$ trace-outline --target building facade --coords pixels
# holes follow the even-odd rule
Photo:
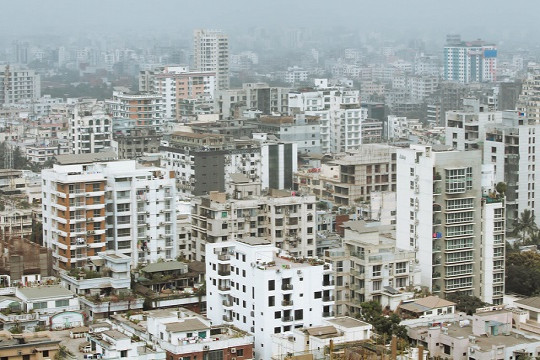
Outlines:
[[[216,74],[216,88],[219,90],[224,90],[229,88],[229,44],[228,35],[218,30],[198,29],[194,31],[194,45],[193,49],[194,53],[194,69],[201,72],[212,72]]]

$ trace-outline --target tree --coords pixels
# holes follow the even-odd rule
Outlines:
[[[74,359],[76,357],[75,356],[66,346],[62,345],[60,345],[58,350],[54,358],[56,360]]]
[[[504,195],[506,192],[507,188],[507,184],[503,182],[500,182],[496,184],[496,190],[499,194]]]
[[[506,290],[512,292],[527,296],[532,296],[538,294],[540,291],[540,255],[533,251],[527,251],[523,252],[511,252],[507,254],[506,265]]]
[[[514,227],[516,233],[521,233],[521,240],[523,241],[534,232],[538,230],[537,226],[535,222],[535,217],[532,213],[530,209],[525,209],[520,216],[516,221]]]
[[[474,296],[467,295],[466,293],[456,292],[458,293],[452,293],[447,296],[447,300],[451,301],[456,303],[456,310],[467,313],[467,315],[471,315],[477,310],[475,309],[483,307],[489,304],[483,302],[482,300]]]
[[[391,341],[390,340],[393,334],[400,338],[407,339],[407,331],[405,327],[400,325],[399,324],[401,320],[394,312],[389,315],[384,315],[383,310],[380,304],[374,301],[360,303],[361,309],[361,313],[357,316],[364,321],[373,325],[376,333],[386,340],[385,342]]]

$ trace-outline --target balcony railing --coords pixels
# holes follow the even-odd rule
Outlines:
[[[284,290],[293,290],[293,285],[289,283],[285,284],[282,284],[281,289]]]

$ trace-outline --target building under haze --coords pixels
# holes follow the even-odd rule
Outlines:
[[[453,81],[461,83],[488,82],[492,82],[496,80],[497,61],[497,47],[493,44],[487,43],[481,40],[469,41],[461,41],[460,36],[448,36],[447,43],[444,49],[444,71],[443,76],[444,80]]]
[[[218,30],[198,29],[194,31],[194,60],[195,70],[202,72],[212,72],[216,74],[217,80],[217,90],[229,89],[229,44],[228,35]]]
[[[5,104],[12,104],[24,101],[31,101],[39,99],[41,95],[40,77],[34,70],[22,69],[7,65],[0,68],[0,105]]]

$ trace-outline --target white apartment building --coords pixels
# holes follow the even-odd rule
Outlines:
[[[268,238],[273,245],[286,251],[295,256],[306,256],[310,257],[316,255],[316,218],[315,214],[316,202],[316,196],[295,196],[288,192],[271,189],[267,194],[261,194],[260,183],[253,183],[242,180],[232,184],[233,189],[227,199],[227,193],[211,192],[208,196],[197,197],[192,200],[192,247],[195,251],[195,260],[204,261],[205,249],[211,243],[237,240],[252,237]]]
[[[148,70],[141,71],[139,75],[139,91],[146,92],[155,92],[161,94],[163,99],[164,115],[165,119],[172,119],[181,120],[181,117],[184,112],[182,108],[182,100],[204,100],[209,102],[213,100],[216,87],[216,74],[213,72],[208,72],[190,71],[188,66],[163,66]]]
[[[208,244],[206,251],[207,314],[213,325],[230,324],[254,335],[255,339],[255,359],[270,359],[272,354],[272,335],[290,331],[298,327],[309,327],[322,325],[324,318],[333,317],[333,280],[331,276],[331,266],[315,258],[303,259],[295,258],[275,247],[269,241],[262,238],[247,238],[231,242]]]
[[[438,90],[439,80],[438,76],[412,76],[407,79],[407,86],[409,90],[410,98],[414,101],[421,101],[433,94]]]
[[[130,257],[133,264],[151,262],[177,258],[178,248],[176,241],[176,208],[174,202],[176,191],[174,179],[169,172],[160,168],[139,168],[135,161],[115,161],[111,162],[70,165],[55,165],[52,169],[42,170],[43,186],[43,230],[44,242],[48,248],[52,249],[55,267],[66,269],[84,264],[89,259],[99,259],[98,253],[107,249],[116,251]]]
[[[219,30],[196,29],[194,32],[194,69],[201,72],[212,72],[216,74],[216,82],[218,90],[229,89],[229,44],[228,35]]]
[[[75,104],[72,114],[69,120],[69,135],[71,139],[71,154],[96,153],[111,147],[113,126],[111,117],[105,113],[104,105],[93,101],[87,101]]]
[[[486,128],[490,125],[502,123],[502,112],[498,111],[489,111],[486,105],[479,105],[477,101],[473,100],[476,104],[472,106],[468,106],[466,110],[454,110],[446,112],[446,124],[445,133],[446,145],[452,146],[455,149],[461,151],[466,150],[479,149],[479,143],[485,138]]]
[[[494,215],[490,215],[492,206],[482,209],[482,194],[481,151],[459,152],[447,147],[438,148],[422,145],[411,145],[411,148],[397,150],[397,244],[399,248],[415,250],[421,271],[421,284],[428,287],[435,294],[444,297],[450,293],[458,291],[479,297],[490,304],[502,301],[502,294],[495,294],[490,298],[485,296],[491,292],[493,282],[486,282],[486,277],[494,274],[488,270],[502,265],[495,258],[491,261],[491,254],[499,254],[499,246],[504,247],[504,241],[500,245],[500,226],[497,226],[498,231],[487,231],[493,224]]]
[[[466,42],[459,41],[451,44],[447,44],[444,48],[444,56],[443,60],[444,66],[443,76],[444,80],[463,83],[480,82],[495,82],[497,73],[497,47],[492,44],[488,44],[480,40]]]
[[[360,91],[342,87],[325,87],[326,81],[314,91],[296,92],[290,92],[288,96],[289,114],[291,115],[296,113],[303,112],[307,115],[318,116],[320,119],[320,132],[321,150],[323,153],[348,151],[357,148],[362,142],[362,123],[367,117],[367,109],[361,108],[359,100]]]
[[[0,68],[0,104],[14,104],[22,101],[31,100],[38,100],[41,96],[40,75],[36,74],[34,70],[17,68],[7,65]]]
[[[514,222],[525,209],[530,209],[534,215],[540,214],[540,192],[535,190],[540,186],[540,177],[536,176],[536,158],[540,158],[540,146],[536,146],[540,141],[540,124],[533,121],[529,122],[523,118],[520,111],[503,111],[503,124],[496,124],[488,127],[485,132],[484,145],[484,163],[494,165],[495,183],[504,181],[507,185],[506,198],[506,216],[508,229],[512,231]]]

